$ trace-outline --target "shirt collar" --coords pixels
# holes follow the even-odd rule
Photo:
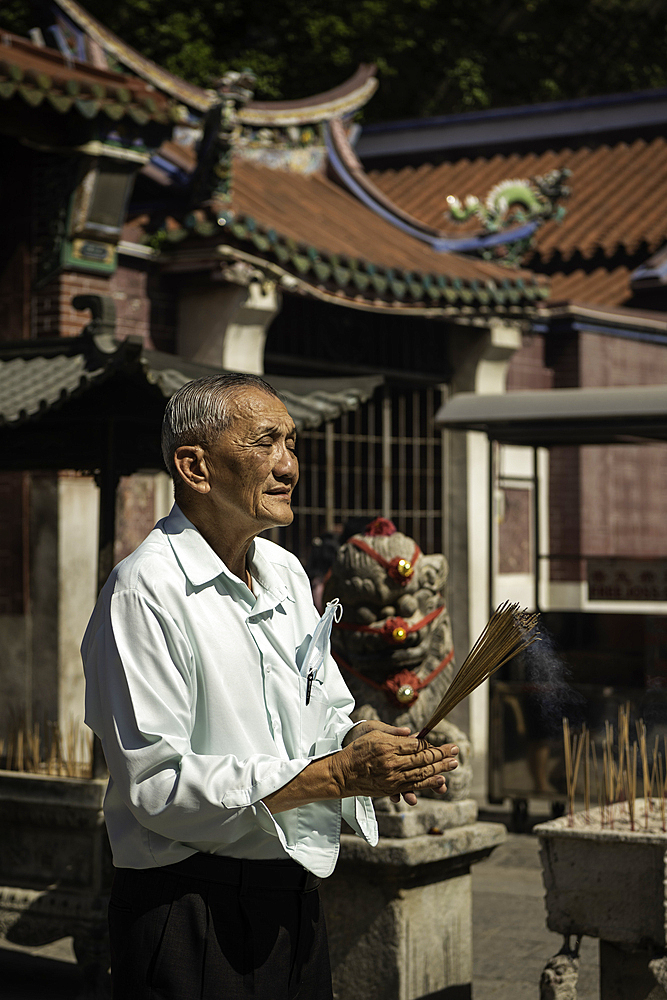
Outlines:
[[[295,601],[293,597],[289,592],[284,581],[276,571],[272,562],[263,555],[254,540],[248,552],[248,560],[252,576],[259,586],[259,593],[255,613],[275,606],[285,600]]]
[[[174,504],[169,514],[162,523],[162,529],[166,534],[173,550],[189,582],[196,587],[204,586],[223,574],[231,582],[237,586],[241,583],[206,541],[194,524],[183,514],[178,505]],[[263,556],[254,541],[249,548],[248,560],[253,578],[258,582],[260,591],[254,611],[259,612],[275,606],[286,599],[293,600],[284,582],[268,559]]]
[[[194,524],[183,514],[178,505],[174,504],[169,514],[162,523],[162,529],[166,534],[173,550],[189,582],[194,586],[201,586],[212,581],[222,574],[236,580],[225,564],[206,541]]]

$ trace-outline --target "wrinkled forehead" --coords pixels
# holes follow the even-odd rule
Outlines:
[[[264,429],[277,427],[286,432],[294,430],[294,422],[282,401],[277,397],[254,386],[242,386],[237,389],[229,401],[229,411],[231,419],[230,430],[243,428],[249,431],[259,431]]]

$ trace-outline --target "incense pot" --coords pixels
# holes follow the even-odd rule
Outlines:
[[[397,530],[391,522],[379,517],[361,534],[354,536],[339,548],[323,595],[327,601],[337,596],[344,608],[343,621],[332,630],[332,649],[356,704],[353,720],[377,719],[418,732],[438,705],[456,673],[450,617],[443,596],[449,567],[443,554],[423,554],[415,541]],[[446,718],[429,735],[428,740],[435,745],[454,743],[459,747],[459,767],[447,776],[446,802],[467,800],[471,783],[470,744],[465,733]]]
[[[650,755],[645,720],[630,724],[630,703],[618,707],[618,729],[607,719],[598,737],[600,754],[586,725],[577,733],[572,733],[568,718],[563,719],[564,748],[569,810],[567,815],[534,828],[540,840],[549,928],[565,935],[598,937],[600,944],[600,1000],[667,1000],[667,785],[662,748],[667,752],[667,739],[657,725]],[[575,813],[575,799],[583,792],[584,810]],[[637,788],[642,788],[643,796],[637,799]]]
[[[72,935],[75,955],[82,972],[82,997],[108,997],[108,946],[106,938],[106,910],[113,869],[102,809],[107,778],[82,778],[0,770],[0,935],[19,945],[38,946]]]
[[[614,824],[602,826],[596,814],[577,813],[541,824],[533,829],[539,838],[546,898],[548,929],[563,935],[587,935],[600,940],[600,1000],[665,1000],[667,980],[667,919],[667,894],[665,880],[667,868],[667,834],[662,833],[658,799],[653,802],[652,820],[646,830],[643,820],[632,831],[626,803],[614,805]],[[641,798],[636,804],[638,815],[644,815],[644,802]]]

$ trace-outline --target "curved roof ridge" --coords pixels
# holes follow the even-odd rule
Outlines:
[[[534,219],[497,231],[484,231],[463,236],[452,236],[421,221],[415,219],[400,209],[385,194],[378,198],[379,190],[368,178],[346,138],[339,148],[341,129],[337,131],[335,123],[328,123],[326,143],[330,163],[345,188],[372,211],[400,230],[426,244],[438,252],[451,252],[464,254],[501,245],[519,242],[530,237],[539,226],[540,220]],[[333,138],[335,130],[338,138]]]
[[[112,32],[86,11],[74,0],[54,0],[58,7],[107,52],[111,53],[119,62],[131,69],[139,76],[183,103],[199,111],[205,112],[218,100],[217,95],[191,84],[167,71],[151,60],[143,56]]]
[[[366,104],[377,88],[374,64],[361,64],[348,80],[326,92],[292,101],[250,101],[237,111],[238,120],[244,124],[275,126],[316,122],[351,114]],[[143,79],[189,107],[204,113],[221,100],[215,90],[207,90],[190,83],[171,73],[141,54],[86,11],[76,0],[53,0],[60,9],[108,53]]]
[[[350,142],[342,121],[334,120],[329,123],[329,127],[332,143],[341,161],[357,182],[373,200],[384,206],[388,210],[403,221],[426,234],[437,237],[445,237],[445,233],[438,229],[431,226],[402,209],[393,201],[370,179]],[[345,176],[339,178],[344,182]]]
[[[289,125],[329,120],[349,115],[364,106],[370,99],[377,88],[378,83],[375,75],[376,65],[361,63],[354,74],[341,84],[327,91],[305,98],[287,101],[257,101],[251,100],[238,110],[238,119],[245,124]]]

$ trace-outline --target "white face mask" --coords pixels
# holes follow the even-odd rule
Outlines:
[[[332,601],[328,602],[322,615],[316,626],[301,666],[301,675],[308,678],[308,687],[307,698],[308,698],[313,679],[322,665],[329,651],[331,631],[334,621],[340,621],[343,611],[343,607],[335,597]]]

